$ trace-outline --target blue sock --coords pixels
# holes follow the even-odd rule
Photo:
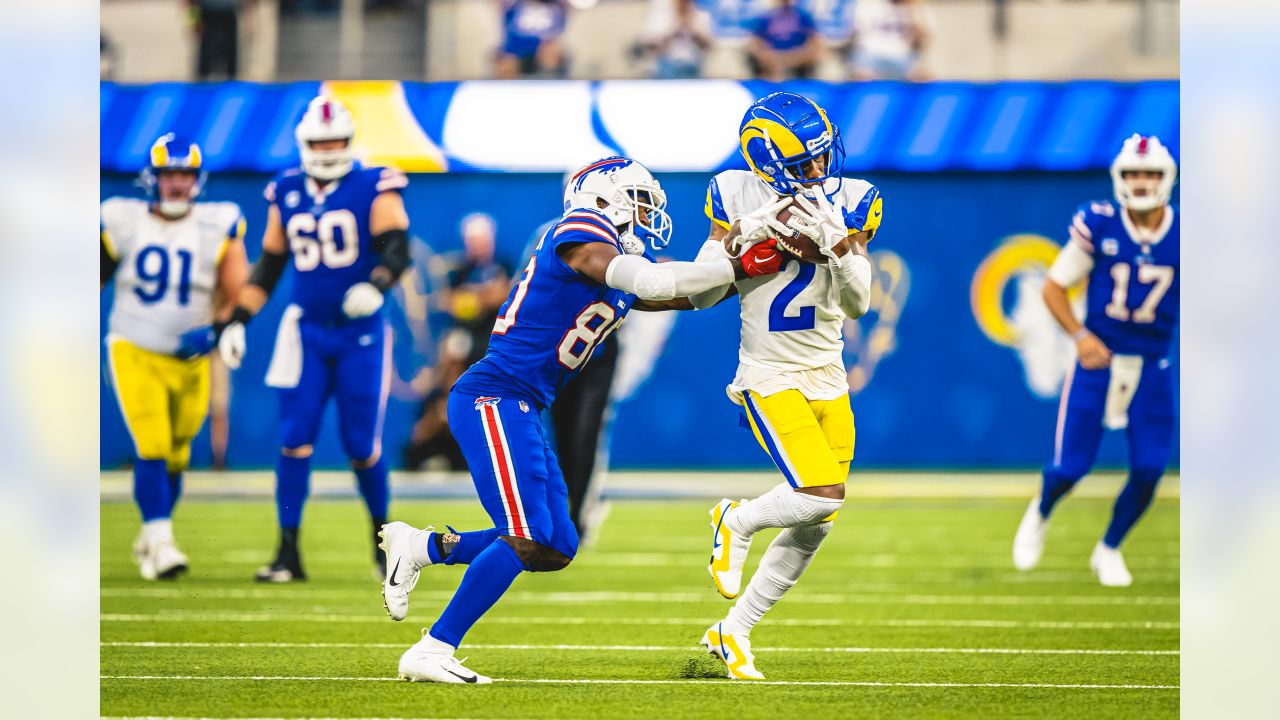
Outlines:
[[[1109,548],[1118,548],[1128,533],[1152,502],[1162,471],[1136,470],[1131,472],[1128,481],[1117,498],[1113,510],[1113,515],[1103,540]]]
[[[389,495],[388,469],[384,458],[380,458],[375,464],[369,467],[354,469],[359,491],[365,503],[371,518],[378,520],[384,520],[388,517]]]
[[[463,577],[461,584],[439,618],[432,626],[429,633],[432,637],[455,647],[459,646],[465,634],[500,598],[524,569],[524,565],[512,547],[507,542],[497,541],[491,543],[470,565]]]
[[[448,556],[442,559],[436,547],[434,532],[428,547],[428,552],[433,563],[441,563],[449,565],[457,564],[470,565],[491,544],[501,535],[501,531],[498,527],[486,530],[457,533],[460,539]]]
[[[166,463],[164,459],[146,460],[138,459],[134,465],[134,496],[144,523],[154,520],[169,518],[171,509],[170,492]]]
[[[183,486],[183,475],[182,471],[169,471],[168,476],[168,484],[170,492],[170,515],[176,506],[182,494]]]
[[[310,457],[300,458],[281,454],[277,462],[276,471],[277,478],[276,498],[279,527],[292,529],[300,527],[303,506],[308,495],[309,489]]]
[[[1040,505],[1040,513],[1042,517],[1048,518],[1059,500],[1066,496],[1081,477],[1072,477],[1064,474],[1050,467],[1046,467],[1043,472],[1043,480]]]

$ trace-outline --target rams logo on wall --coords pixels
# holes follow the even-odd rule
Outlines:
[[[975,273],[971,287],[971,308],[980,330],[994,342],[1014,350],[1022,363],[1027,386],[1038,397],[1048,399],[1056,398],[1068,368],[1074,363],[1073,343],[1061,330],[1042,301],[1041,294],[1047,271],[1061,247],[1043,235],[1021,234],[1005,238],[982,262]],[[1078,311],[1080,288],[1073,288],[1069,294]]]
[[[851,391],[856,394],[868,386],[880,361],[895,351],[897,347],[896,327],[906,303],[910,288],[910,272],[902,257],[893,252],[881,250],[870,254],[874,269],[870,307],[865,318],[870,321],[870,330],[863,332],[860,321],[846,319],[844,325],[845,347],[844,355],[848,369],[848,380]]]

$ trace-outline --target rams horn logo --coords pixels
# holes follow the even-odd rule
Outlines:
[[[1028,387],[1039,397],[1049,399],[1056,397],[1068,367],[1074,362],[1070,340],[1060,329],[1040,299],[1046,273],[1060,250],[1060,246],[1042,235],[1022,234],[1005,238],[983,261],[975,273],[971,287],[971,308],[978,326],[987,337],[997,344],[1014,349],[1023,365]],[[1078,287],[1068,290],[1073,304],[1079,303],[1080,291]]]

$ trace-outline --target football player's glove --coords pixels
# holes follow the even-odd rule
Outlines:
[[[245,325],[241,322],[231,322],[223,330],[218,342],[218,347],[220,355],[227,367],[234,370],[239,368],[246,351]]]
[[[342,306],[343,311],[349,318],[356,319],[370,316],[379,310],[384,302],[384,297],[382,292],[370,282],[362,282],[351,286],[344,295]]]
[[[182,334],[179,339],[179,346],[174,354],[177,358],[185,360],[208,354],[217,346],[220,332],[214,325],[205,325],[188,331]]]

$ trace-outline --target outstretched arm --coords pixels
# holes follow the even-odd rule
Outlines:
[[[563,247],[560,257],[573,269],[602,284],[632,294],[645,301],[668,301],[702,292],[734,282],[734,280],[777,272],[781,259],[777,251],[763,244],[753,252],[740,258],[718,258],[711,262],[676,262],[654,263],[642,257],[621,254],[612,246],[601,243],[585,243]]]

